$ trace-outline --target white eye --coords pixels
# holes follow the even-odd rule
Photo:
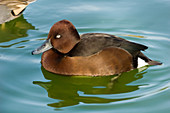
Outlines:
[[[56,35],[56,38],[59,38],[57,39],[61,38],[61,35]]]

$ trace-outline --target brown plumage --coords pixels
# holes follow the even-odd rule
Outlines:
[[[119,37],[112,35],[101,33],[90,33],[84,34],[80,36],[79,35],[76,29],[72,23],[67,20],[63,20],[54,24],[50,30],[48,37],[45,43],[39,48],[32,52],[32,54],[38,54],[42,52],[44,52],[42,56],[41,62],[43,67],[47,70],[53,73],[65,75],[76,75],[97,76],[101,76],[118,74],[120,73],[129,71],[137,67],[137,61],[138,57],[139,57],[147,62],[152,65],[158,65],[162,64],[156,61],[153,61],[144,55],[141,51],[147,49],[148,47],[143,45],[128,41]]]
[[[99,52],[89,56],[83,57],[85,56],[77,56],[73,57],[65,56],[61,54],[58,54],[55,52],[56,51],[51,49],[43,53],[41,63],[42,61],[42,66],[47,70],[54,73],[58,74],[67,75],[78,75],[97,76],[111,75],[118,74],[123,72],[130,71],[132,68],[133,70],[132,61],[132,57],[127,51],[120,48],[110,47],[108,48],[106,48]]]

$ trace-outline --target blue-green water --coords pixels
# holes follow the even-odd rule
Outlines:
[[[133,113],[139,112],[142,113],[169,113],[170,97],[170,48],[170,0],[127,0],[129,1],[121,0],[72,0],[38,0],[37,2],[30,4],[22,16],[15,20],[9,22],[4,25],[0,25],[0,113],[53,113],[57,112],[62,113]],[[100,32],[114,34],[123,38],[146,45],[150,48],[144,53],[154,60],[162,61],[164,65],[148,67],[145,71],[140,72],[137,70],[122,74],[118,79],[116,76],[100,77],[68,77],[51,74],[42,68],[40,63],[41,55],[32,56],[30,52],[41,44],[46,38],[50,28],[53,24],[62,19],[69,19],[76,27],[80,34],[91,32]]]

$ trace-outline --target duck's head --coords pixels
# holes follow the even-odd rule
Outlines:
[[[48,36],[47,40],[43,43],[40,47],[33,51],[32,52],[33,56],[34,54],[38,54],[46,51],[52,48],[60,52],[61,53],[65,54],[69,52],[80,40],[80,37],[76,29],[72,23],[70,21],[66,20],[62,20],[58,22],[53,25],[50,30]]]

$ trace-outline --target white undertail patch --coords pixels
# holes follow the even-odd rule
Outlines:
[[[144,67],[142,66],[150,65],[142,59],[138,57],[138,67],[136,68]]]

